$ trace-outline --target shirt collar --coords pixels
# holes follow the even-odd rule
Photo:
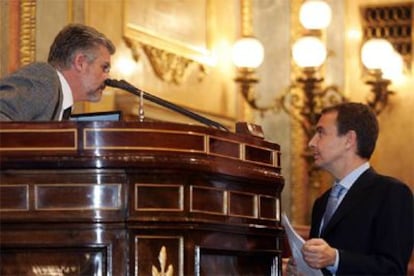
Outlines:
[[[57,70],[57,74],[58,74],[62,89],[63,96],[62,107],[62,111],[69,107],[73,106],[74,103],[73,98],[72,92],[70,87],[68,83],[62,73]]]
[[[361,174],[371,167],[370,166],[369,162],[366,162],[354,170],[341,180],[340,179],[339,184],[346,188],[348,190],[350,189],[353,184]]]

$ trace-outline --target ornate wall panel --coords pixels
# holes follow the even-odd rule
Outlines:
[[[36,35],[35,31],[36,27],[36,0],[22,0],[20,3],[20,18],[21,16],[20,23],[20,65],[25,65],[30,63],[34,61],[35,59],[36,39]]]
[[[204,64],[212,64],[213,62],[210,50],[209,21],[213,15],[210,10],[210,0],[197,1],[197,2],[187,0],[170,2],[160,1],[127,0],[125,4],[125,13],[124,34],[128,45],[135,54],[141,47],[147,56],[153,68],[155,74],[164,81],[179,84],[184,81],[187,71],[194,67],[203,73],[205,71]],[[134,58],[139,58],[136,54]]]
[[[362,31],[363,35],[363,41],[373,38],[385,38],[394,46],[395,50],[401,54],[407,66],[411,69],[412,55],[413,31],[413,14],[414,4],[409,2],[405,3],[393,4],[382,4],[361,6]]]
[[[132,275],[281,275],[282,235],[280,194],[284,185],[280,164],[280,146],[243,131],[235,133],[204,127],[166,123],[116,122],[52,122],[28,123],[4,122],[0,124],[0,254],[0,274],[5,276],[24,275]],[[50,141],[48,130],[56,138],[63,141]]]

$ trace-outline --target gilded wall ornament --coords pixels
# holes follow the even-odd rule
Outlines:
[[[172,265],[170,264],[166,271],[167,260],[167,256],[166,247],[164,246],[162,246],[160,251],[159,254],[158,260],[159,260],[161,270],[159,272],[158,270],[153,264],[152,269],[152,276],[173,276],[173,272],[174,270]]]
[[[198,80],[201,81],[206,74],[206,70],[204,65],[195,61],[162,49],[146,44],[133,40],[123,37],[126,44],[131,50],[132,56],[135,61],[138,61],[140,58],[140,49],[146,55],[156,76],[162,80],[169,83],[180,84],[184,82],[186,75],[189,71],[191,66],[195,66],[198,70],[200,74]]]
[[[36,0],[22,0],[20,4],[21,23],[20,26],[20,50],[19,48],[20,56],[20,65],[26,65],[30,63],[35,61],[36,36],[35,30],[36,28]]]

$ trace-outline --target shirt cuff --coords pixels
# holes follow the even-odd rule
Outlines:
[[[335,257],[335,263],[332,265],[326,267],[326,269],[330,271],[333,275],[335,275],[337,271],[339,263],[339,254],[337,249],[335,249],[336,254]]]

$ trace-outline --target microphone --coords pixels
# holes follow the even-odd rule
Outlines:
[[[229,129],[219,123],[202,116],[184,108],[162,99],[137,88],[132,85],[124,80],[105,79],[105,85],[112,87],[121,89],[131,93],[137,96],[142,97],[146,99],[159,105],[179,113],[192,119],[203,124],[211,127],[215,127],[222,130],[229,131]]]

